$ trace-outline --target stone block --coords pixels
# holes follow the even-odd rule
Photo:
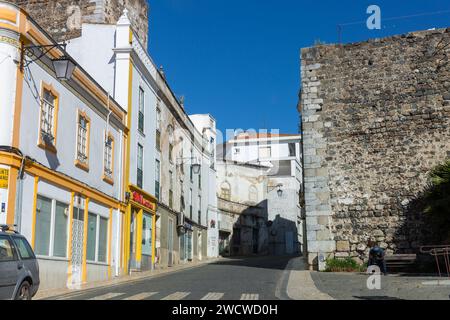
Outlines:
[[[346,252],[350,251],[350,248],[349,241],[337,241],[336,244],[336,250],[339,252]]]
[[[328,241],[310,241],[308,244],[308,252],[323,252],[325,253],[334,252],[336,248],[336,243],[333,239]]]

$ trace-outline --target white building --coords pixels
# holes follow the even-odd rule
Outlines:
[[[267,215],[267,220],[270,226],[268,240],[268,249],[270,254],[289,254],[303,250],[304,224],[300,199],[302,180],[300,144],[301,135],[284,134],[250,133],[245,132],[238,134],[221,147],[219,158],[225,159],[224,166],[228,162],[239,164],[242,168],[246,166],[257,166],[265,170],[264,178],[267,182],[262,199],[258,197],[258,202],[266,201]],[[255,191],[241,189],[241,197],[247,194],[251,197],[257,194],[257,183],[253,186],[247,186]],[[219,197],[222,192],[223,177],[219,176],[218,189]],[[239,167],[235,167],[237,171],[235,175],[239,173]],[[242,183],[238,186],[243,187]]]
[[[210,207],[214,208],[216,200],[211,198],[210,187],[211,180],[209,139],[215,137],[215,120],[208,115],[192,116],[197,125],[193,123],[184,108],[167,83],[164,73],[158,69],[146,50],[135,34],[125,9],[116,25],[82,24],[82,36],[69,41],[68,49],[93,76],[101,83],[128,112],[128,122],[130,130],[127,186],[128,192],[135,192],[158,205],[158,209],[140,207],[133,202],[128,214],[132,224],[128,226],[131,252],[124,252],[132,269],[146,269],[155,266],[165,266],[208,256],[208,213]],[[197,163],[201,165],[201,174],[192,174],[190,166]],[[151,245],[146,247],[141,245],[142,236],[150,235],[144,242]],[[148,221],[142,222],[148,216]]]

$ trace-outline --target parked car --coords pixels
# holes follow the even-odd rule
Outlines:
[[[0,299],[23,300],[30,300],[37,293],[39,286],[39,267],[38,262],[32,249],[26,238],[15,231],[10,230],[9,226],[4,225],[0,225]]]

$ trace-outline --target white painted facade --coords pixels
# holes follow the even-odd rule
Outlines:
[[[258,178],[267,180],[263,190],[259,190],[256,182],[254,187],[258,192],[258,202],[266,200],[267,210],[267,220],[273,222],[269,237],[269,253],[279,254],[303,251],[304,237],[304,222],[301,214],[300,195],[302,180],[300,144],[301,135],[240,133],[226,143],[222,157],[225,161],[223,166],[227,167],[227,162],[237,164],[233,167],[234,175],[245,177],[239,184],[231,183],[231,201],[246,203],[250,202],[249,192],[252,182],[244,183],[251,180],[246,172],[246,166],[259,166],[265,173]],[[218,194],[220,195],[227,183],[227,177],[221,177],[221,171],[219,171]],[[257,181],[258,177],[252,178]],[[278,190],[282,191],[280,195]]]

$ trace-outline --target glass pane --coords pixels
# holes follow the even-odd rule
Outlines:
[[[98,257],[98,261],[101,262],[107,262],[107,249],[108,223],[108,219],[101,217],[100,216],[99,235],[99,242]]]
[[[14,260],[14,255],[11,243],[10,242],[6,237],[0,237],[0,261],[9,261]]]
[[[95,261],[96,238],[97,220],[97,215],[90,213],[88,215],[88,225],[87,246],[87,260],[91,261]]]
[[[57,257],[67,257],[67,228],[69,208],[65,203],[56,202],[55,219],[55,225],[54,244],[53,255]]]
[[[37,255],[49,256],[50,234],[52,202],[50,199],[40,196],[39,195],[37,199],[36,216],[36,222],[35,233],[36,231],[35,240],[35,251]]]
[[[27,259],[34,258],[34,255],[32,250],[29,244],[26,240],[26,239],[19,237],[13,237],[15,243],[18,249],[21,259]]]
[[[142,254],[149,255],[149,257],[152,253],[152,218],[149,214],[144,214],[143,217],[142,239]]]

